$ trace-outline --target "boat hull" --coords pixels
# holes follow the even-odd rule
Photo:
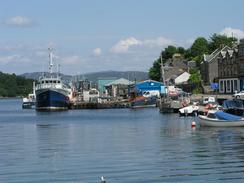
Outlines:
[[[36,110],[41,111],[48,111],[63,110],[67,110],[69,107],[69,99],[66,91],[62,89],[39,89],[41,90],[36,90]]]
[[[199,121],[201,126],[218,127],[239,127],[244,126],[244,119],[236,121],[226,120],[213,119],[209,118],[206,116],[199,115]]]
[[[35,102],[23,102],[22,107],[24,109],[31,109],[35,108]]]
[[[131,108],[135,109],[137,108],[141,108],[156,107],[157,105],[157,98],[155,97],[138,97],[134,99],[131,103]]]

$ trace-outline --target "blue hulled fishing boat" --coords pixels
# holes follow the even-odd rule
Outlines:
[[[56,74],[52,72],[53,62],[52,56],[52,51],[49,47],[49,57],[50,61],[49,66],[49,74],[43,75],[43,76],[39,78],[38,85],[37,83],[35,94],[36,92],[36,110],[40,111],[41,110],[49,111],[58,110],[66,110],[68,109],[70,104],[69,95],[71,94],[71,90],[68,86],[64,84],[61,78],[58,73],[58,71]]]

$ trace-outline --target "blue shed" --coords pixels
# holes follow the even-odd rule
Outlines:
[[[161,93],[165,93],[165,85],[164,87],[163,83],[157,81],[151,80],[147,80],[137,83],[136,84],[136,89],[138,92],[151,91],[159,91]]]

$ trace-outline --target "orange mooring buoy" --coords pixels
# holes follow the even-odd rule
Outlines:
[[[194,120],[191,124],[191,127],[194,128],[196,127],[196,122]]]

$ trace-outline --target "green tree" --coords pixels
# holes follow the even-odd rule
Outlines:
[[[161,59],[158,58],[158,59],[154,61],[153,65],[149,70],[149,78],[153,80],[160,81],[161,77],[161,70],[160,72],[161,66]]]
[[[18,76],[17,76],[14,74],[7,74],[0,72],[0,96],[5,97],[12,97],[21,96],[25,96],[31,92],[32,90],[32,85],[33,81],[32,79],[28,79]]]
[[[177,48],[177,53],[180,53],[181,55],[185,55],[186,50],[184,49],[186,48],[180,47]]]
[[[202,57],[201,56],[204,54],[209,52],[209,45],[207,40],[203,37],[198,37],[194,42],[192,45],[190,51],[191,49],[191,55],[193,58],[198,56]]]
[[[232,47],[235,42],[236,44],[237,40],[235,37],[228,37],[225,35],[223,35],[217,34],[216,33],[214,34],[211,36],[210,35],[209,48],[211,52],[212,52],[220,47],[225,46],[227,46]]]
[[[193,88],[193,93],[200,93],[201,91],[201,76],[199,70],[191,69],[190,72],[191,75],[189,79],[189,83],[192,84],[192,85],[194,89]]]
[[[161,57],[162,55],[162,61],[164,64],[167,60],[172,58],[172,57],[175,53],[179,53],[183,55],[185,54],[185,49],[182,47],[178,47],[178,48],[174,46],[170,45],[167,47],[162,51],[161,50],[161,56],[157,59],[153,62],[153,66],[149,69],[149,78],[154,80],[159,81],[161,80]]]
[[[170,45],[166,48],[165,49],[162,53],[162,58],[167,59],[173,58],[171,57],[176,53],[177,53],[178,50],[177,49],[175,46]]]

